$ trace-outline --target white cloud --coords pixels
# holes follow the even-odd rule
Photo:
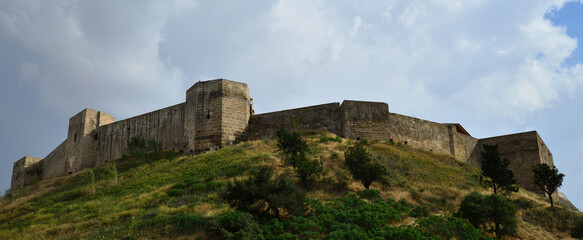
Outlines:
[[[464,111],[489,112],[512,119],[519,119],[535,111],[550,107],[564,95],[568,95],[580,86],[581,80],[577,66],[569,68],[562,64],[577,46],[576,40],[566,35],[565,30],[543,18],[551,9],[563,7],[563,2],[534,1],[522,4],[508,4],[503,1],[357,1],[338,3],[326,1],[282,1],[248,4],[228,4],[222,1],[195,3],[184,1],[165,3],[147,2],[136,4],[129,2],[62,2],[57,4],[40,1],[20,1],[0,10],[1,30],[39,57],[28,61],[38,66],[23,64],[22,79],[38,79],[43,100],[52,106],[68,106],[85,103],[102,104],[101,93],[109,92],[115,103],[128,103],[125,107],[134,106],[144,95],[153,96],[147,105],[163,106],[183,98],[182,84],[203,77],[226,77],[250,83],[259,107],[263,101],[269,110],[346,98],[387,101],[401,109],[414,112],[428,108],[447,113],[449,106],[455,105]],[[88,99],[81,103],[69,100],[81,97]]]
[[[36,1],[3,2],[0,11],[1,26],[0,33],[19,43],[25,51],[31,52],[34,58],[22,63],[20,81],[33,81],[39,86],[41,102],[66,114],[77,111],[85,107],[91,107],[105,110],[115,114],[135,114],[182,100],[182,71],[159,60],[159,45],[164,39],[161,31],[167,19],[193,6],[190,2],[182,1],[165,2],[163,5],[156,2],[143,2],[135,3],[112,1],[70,1],[58,2]]]
[[[535,111],[550,107],[564,95],[580,85],[581,79],[574,74],[575,68],[562,67],[562,63],[577,47],[576,40],[566,35],[564,29],[553,25],[543,16],[555,5],[546,1],[541,1],[512,5],[497,1],[383,1],[361,4],[354,2],[349,8],[319,1],[280,1],[273,5],[266,19],[265,34],[252,43],[249,52],[241,51],[237,69],[233,75],[258,77],[264,80],[254,86],[278,82],[271,86],[291,93],[289,98],[300,98],[297,104],[303,105],[301,96],[310,96],[312,103],[317,103],[313,96],[320,94],[367,100],[391,101],[392,105],[403,106],[413,112],[428,108],[446,112],[449,106],[458,105],[465,111],[486,112],[512,119],[519,120]],[[417,99],[416,104],[409,104],[411,98]],[[334,97],[317,96],[323,99],[333,99]],[[286,92],[280,92],[275,96],[280,96]]]
[[[408,28],[412,27],[417,21],[418,20],[423,17],[427,17],[429,15],[427,7],[422,1],[411,1],[405,8],[401,13],[399,17],[399,22]]]
[[[363,22],[361,17],[359,16],[355,16],[353,20],[354,25],[350,33],[352,37],[358,34],[358,31],[361,26],[362,26],[362,22]]]

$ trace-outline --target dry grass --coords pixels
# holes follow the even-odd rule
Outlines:
[[[515,239],[562,239],[543,229],[539,226],[526,222],[519,218],[518,223],[518,231],[517,235]]]

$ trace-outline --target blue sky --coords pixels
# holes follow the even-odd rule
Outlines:
[[[583,4],[576,2],[565,3],[565,6],[557,11],[552,11],[547,14],[546,18],[550,19],[555,25],[565,27],[567,35],[578,39],[578,46],[582,45],[583,33]],[[566,65],[572,66],[583,62],[583,49],[579,47],[571,54],[571,56],[564,60]]]
[[[26,155],[43,158],[66,138],[69,118],[86,107],[107,112],[119,120],[182,102],[186,89],[199,80],[225,78],[248,83],[257,113],[352,99],[389,102],[390,111],[438,122],[459,122],[474,136],[480,138],[533,130],[537,130],[552,152],[557,166],[567,176],[561,190],[581,209],[583,205],[583,192],[580,187],[583,180],[583,112],[580,107],[583,102],[583,28],[583,7],[580,1],[545,0],[505,1],[484,0],[480,1],[421,1],[399,0],[389,1],[327,0],[295,1],[288,0],[243,2],[222,0],[210,1],[179,0],[169,1],[68,1],[60,2],[31,0],[11,1],[0,0],[0,150],[0,190],[9,188],[13,162]]]

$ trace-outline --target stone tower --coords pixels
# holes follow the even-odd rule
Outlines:
[[[32,181],[39,178],[40,174],[42,174],[42,159],[28,156],[25,156],[13,164],[13,170],[11,182],[11,190],[23,186],[28,185]]]
[[[246,128],[251,114],[249,90],[247,84],[223,79],[210,80],[212,81],[199,82],[187,90],[185,107],[184,128],[184,143],[186,152],[195,153],[199,153],[220,148],[234,143],[238,141],[241,135]]]
[[[97,141],[98,137],[95,130],[100,126],[114,122],[114,118],[103,112],[90,109],[85,109],[69,119],[69,126],[66,144],[66,154],[67,158],[63,167],[65,174],[71,174],[79,171],[85,168],[94,167],[97,159]]]

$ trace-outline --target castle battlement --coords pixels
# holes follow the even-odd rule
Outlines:
[[[70,118],[67,139],[44,158],[25,157],[14,163],[11,190],[26,185],[34,178],[46,179],[75,173],[123,157],[127,149],[127,142],[134,137],[141,137],[147,141],[153,140],[160,143],[162,150],[183,150],[188,153],[196,154],[214,150],[243,141],[275,136],[277,129],[292,129],[292,116],[302,129],[325,130],[345,138],[379,140],[391,140],[403,142],[409,145],[437,153],[450,155],[461,161],[479,166],[483,144],[498,144],[501,156],[512,160],[510,167],[516,175],[518,182],[527,189],[536,191],[531,171],[533,165],[539,163],[553,164],[552,154],[535,131],[481,139],[474,138],[458,123],[438,123],[390,112],[388,103],[345,100],[341,103],[332,103],[253,115],[252,101],[247,84],[224,79],[197,82],[186,93],[185,102],[130,118],[118,121],[106,113],[90,109],[85,109]]]

